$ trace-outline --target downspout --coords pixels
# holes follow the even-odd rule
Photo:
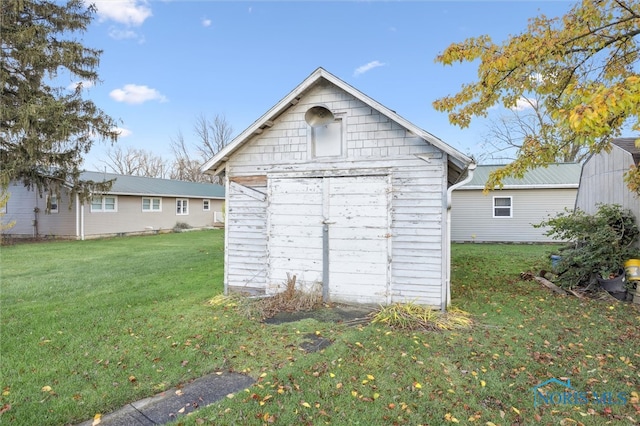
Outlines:
[[[75,233],[76,239],[79,239],[80,235],[80,213],[79,196],[80,195],[76,194],[75,199],[75,204],[76,208],[75,215],[75,229],[76,227]]]
[[[79,204],[80,212],[80,232],[81,240],[85,241],[85,211],[84,200],[80,206]]]
[[[447,223],[446,227],[447,229],[445,241],[446,249],[446,271],[444,295],[445,296],[442,301],[441,309],[443,313],[450,304],[451,297],[451,293],[450,289],[451,285],[451,218],[452,196],[452,192],[472,180],[474,172],[477,166],[476,164],[472,162],[467,166],[467,177],[463,180],[449,187],[447,191],[447,208],[446,219]]]

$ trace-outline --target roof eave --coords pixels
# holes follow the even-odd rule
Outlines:
[[[113,191],[110,191],[103,193],[108,195],[129,196],[152,197],[164,197],[173,198],[171,197],[180,198],[190,198],[213,199],[218,199],[223,200],[226,198],[223,196],[216,196],[198,195],[178,194],[174,194],[166,193],[168,194],[150,193],[137,193],[131,192]]]
[[[538,185],[505,185],[501,188],[495,188],[491,191],[507,190],[512,189],[512,190],[533,189],[575,189],[579,187],[579,184],[542,184]],[[464,186],[457,189],[458,190],[483,190],[485,186],[479,185],[472,185],[470,186]]]

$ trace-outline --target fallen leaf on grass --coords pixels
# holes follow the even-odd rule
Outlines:
[[[47,385],[48,386],[43,386],[41,389],[42,392],[51,392],[52,390],[52,388],[51,387]]]
[[[5,404],[1,407],[0,408],[0,415],[1,415],[6,412],[10,410],[11,409],[11,405],[9,404]]]
[[[444,417],[445,420],[449,422],[458,423],[459,423],[459,420],[455,417],[450,414],[452,413],[446,413]]]
[[[100,424],[102,415],[100,413],[96,413],[98,414],[95,414],[92,422],[92,426],[98,426],[96,425]]]

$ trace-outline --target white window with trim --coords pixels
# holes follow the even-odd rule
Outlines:
[[[176,214],[179,215],[188,215],[188,199],[176,199]]]
[[[162,210],[162,199],[160,198],[144,197],[142,199],[142,211],[145,212],[161,212]]]
[[[342,120],[335,120],[333,122],[311,128],[311,134],[313,153],[314,157],[335,157],[342,156]]]
[[[117,196],[96,196],[91,198],[91,212],[117,212]]]
[[[493,196],[493,218],[509,218],[513,217],[513,201],[511,196]]]
[[[56,194],[49,194],[48,193],[46,203],[47,201],[47,209],[48,213],[57,213],[59,212],[58,208],[58,198]]]
[[[204,199],[203,202],[203,211],[210,211],[211,209],[211,207],[210,200],[206,199]]]

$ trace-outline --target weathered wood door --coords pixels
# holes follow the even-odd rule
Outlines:
[[[389,185],[388,176],[350,176],[346,177],[306,178],[270,178],[269,189],[269,236],[270,282],[284,282],[287,273],[296,274],[299,280],[306,282],[320,282],[328,286],[328,297],[333,301],[360,303],[384,303],[388,300],[390,268],[389,199]],[[327,240],[323,241],[323,228],[328,225]],[[325,278],[323,271],[328,273]]]

